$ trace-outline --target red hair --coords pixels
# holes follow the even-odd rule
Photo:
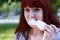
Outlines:
[[[29,7],[35,7],[39,8],[39,7],[43,9],[43,14],[44,22],[46,22],[48,24],[53,24],[57,26],[58,28],[60,25],[60,23],[56,18],[53,11],[50,3],[49,0],[22,0],[21,6],[22,10],[22,13],[19,24],[17,28],[15,33],[18,32],[22,32],[24,35],[26,31],[30,31],[31,28],[27,23],[24,16],[24,8],[28,6]]]

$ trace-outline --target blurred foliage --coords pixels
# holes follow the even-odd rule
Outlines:
[[[21,13],[21,2],[12,2],[10,6],[11,11],[14,11],[17,16],[18,12]]]
[[[0,6],[5,2],[10,2],[8,1],[15,2],[20,2],[22,0],[0,0]]]
[[[10,6],[11,10],[15,11],[16,13],[18,11],[18,7],[21,8],[20,5],[21,7],[21,3],[20,2],[16,3],[18,2],[12,2]]]
[[[10,6],[11,10],[17,11],[18,5],[16,2],[13,2],[13,4],[12,2]]]
[[[10,4],[6,2],[4,2],[0,7],[0,12],[4,14],[5,15],[4,18],[8,16],[9,12],[12,11],[16,13],[14,14],[18,14],[18,10],[20,14],[21,10],[21,6],[20,8],[21,2],[13,2]]]
[[[7,3],[3,3],[2,7],[1,5],[1,11],[6,15],[4,17],[8,15],[9,11],[9,7]]]
[[[53,8],[56,13],[57,10],[60,6],[60,0],[50,0]]]
[[[55,4],[56,2],[56,0],[50,0],[51,4]]]

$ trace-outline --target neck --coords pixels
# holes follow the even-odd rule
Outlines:
[[[43,32],[39,29],[36,27],[35,27],[31,29],[30,34],[33,35],[37,36],[38,35],[43,36]]]

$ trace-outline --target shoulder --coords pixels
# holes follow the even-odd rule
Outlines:
[[[23,32],[17,32],[14,36],[14,40],[25,40],[25,38],[22,33]]]
[[[60,40],[60,27],[56,33],[55,40]]]

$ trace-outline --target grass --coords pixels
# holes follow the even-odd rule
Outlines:
[[[13,40],[14,38],[14,33],[18,24],[13,24],[7,23],[9,24],[0,24],[0,40]]]

